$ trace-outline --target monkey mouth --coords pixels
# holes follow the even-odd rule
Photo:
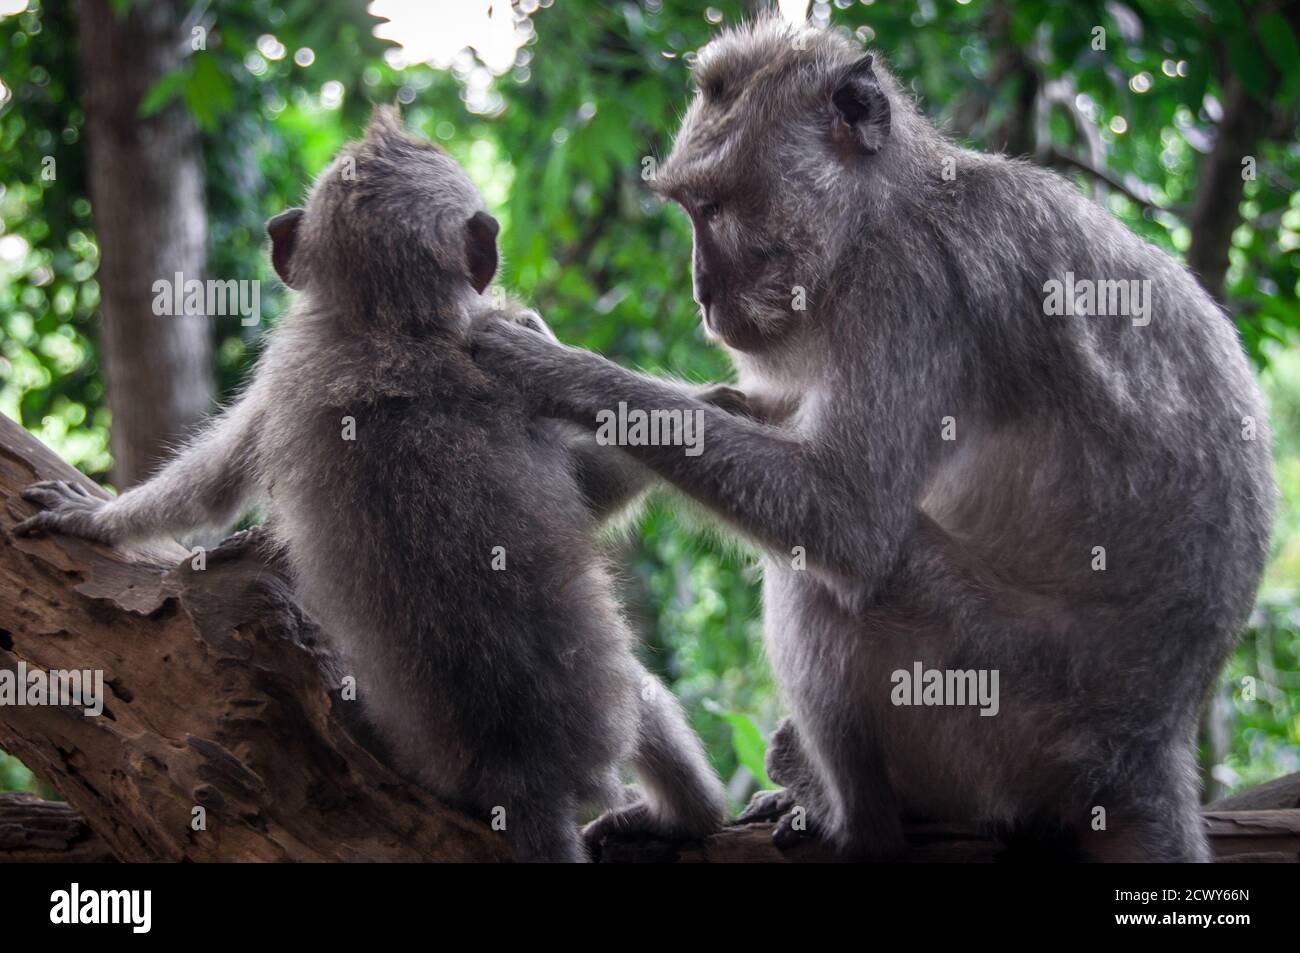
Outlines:
[[[706,339],[732,348],[745,349],[740,346],[745,335],[743,325],[737,328],[735,320],[729,322],[726,314],[720,314],[720,310],[716,302],[712,302],[707,306],[701,305],[701,316]]]
[[[780,329],[762,316],[750,314],[743,304],[738,303],[731,308],[725,308],[715,299],[706,306],[701,305],[702,324],[707,338],[735,351],[754,353],[766,350],[780,337]]]

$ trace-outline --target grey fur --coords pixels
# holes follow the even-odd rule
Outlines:
[[[900,815],[976,820],[997,829],[1063,830],[1095,857],[1203,861],[1209,854],[1198,813],[1195,737],[1200,709],[1249,612],[1268,547],[1275,493],[1264,405],[1231,322],[1174,259],[1133,235],[1059,176],[1015,160],[967,151],[944,139],[918,112],[896,79],[841,35],[765,21],[722,34],[699,54],[697,94],[654,187],[684,204],[696,227],[695,284],[710,330],[730,348],[742,387],[765,422],[729,416],[595,356],[493,324],[476,333],[476,362],[525,386],[541,410],[593,427],[596,412],[616,403],[705,413],[704,454],[690,459],[671,447],[627,450],[763,550],[766,647],[793,720],[771,749],[791,794],[761,797],[756,815],[806,808],[809,822],[853,857],[895,857],[903,847]],[[929,669],[997,669],[1003,694],[999,716],[985,719],[972,707],[895,707],[890,674],[920,661]],[[1136,328],[1127,318],[1045,316],[1043,283],[1069,270],[1082,278],[1151,280],[1151,324]],[[859,104],[846,118],[834,98],[851,81]],[[807,311],[791,309],[793,286],[807,289]],[[1093,571],[1094,546],[1106,547],[1107,570]],[[956,441],[941,439],[946,416],[956,419]],[[806,548],[807,570],[793,567],[792,548]],[[1092,830],[1097,806],[1106,809],[1106,830]],[[1243,439],[1243,418],[1257,422],[1256,439]]]
[[[302,293],[270,338],[247,392],[152,480],[104,505],[62,484],[38,484],[25,495],[48,508],[22,524],[22,532],[62,531],[115,543],[227,525],[256,498],[267,502],[270,527],[285,550],[302,606],[322,625],[357,680],[359,697],[401,769],[447,801],[482,816],[504,807],[507,837],[521,860],[579,860],[583,855],[575,818],[581,802],[614,803],[621,794],[619,767],[631,762],[648,794],[594,823],[596,836],[628,822],[670,837],[699,837],[721,825],[725,794],[673,696],[638,663],[595,538],[597,523],[645,487],[644,470],[585,436],[575,441],[555,422],[533,420],[517,393],[476,369],[465,346],[470,327],[490,309],[473,287],[495,266],[495,223],[477,219],[492,246],[467,250],[467,221],[484,207],[476,188],[443,151],[403,133],[396,112],[379,109],[363,142],[348,145],[314,186],[304,214],[273,219],[277,268]],[[515,309],[505,317],[543,341],[550,332],[534,313]],[[355,441],[343,440],[344,417],[355,419]],[[492,568],[496,546],[505,547],[505,571]]]

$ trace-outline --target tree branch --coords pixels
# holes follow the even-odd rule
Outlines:
[[[1151,188],[1133,176],[1121,178],[1103,167],[1097,166],[1082,157],[1053,146],[1047,153],[1046,164],[1053,167],[1081,171],[1097,181],[1122,194],[1143,208],[1158,209],[1170,212],[1177,215],[1186,215],[1186,210],[1166,207],[1159,204],[1155,199]]]
[[[104,842],[93,833],[80,815],[66,803],[45,801],[26,793],[0,794],[0,863],[33,862],[37,863],[60,862],[93,863],[113,861],[112,852]]]
[[[811,838],[784,852],[773,845],[771,824],[751,824],[731,827],[701,844],[676,845],[645,838],[608,841],[602,846],[602,862],[767,863],[811,863],[835,861],[834,853],[825,845]],[[1205,812],[1204,820],[1216,862],[1300,862],[1300,809]],[[908,850],[904,860],[913,863],[985,863],[1000,860],[1005,853],[991,840],[962,825],[938,824],[907,824]]]

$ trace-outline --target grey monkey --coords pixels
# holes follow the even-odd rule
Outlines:
[[[765,644],[791,717],[772,740],[772,773],[788,789],[759,795],[742,819],[776,816],[782,845],[805,821],[852,857],[893,858],[904,849],[901,816],[967,820],[1038,841],[1049,833],[1092,858],[1200,861],[1209,857],[1198,809],[1195,736],[1200,709],[1248,614],[1267,553],[1275,494],[1266,411],[1231,322],[1173,258],[1137,238],[1058,175],[1012,159],[963,150],[934,130],[881,62],[837,33],[764,20],[722,34],[699,53],[696,94],[652,187],[682,205],[694,225],[694,288],[708,332],[727,347],[758,420],[728,415],[596,356],[492,323],[474,335],[478,366],[522,382],[539,410],[587,425],[608,405],[700,411],[705,423],[703,452],[694,458],[660,446],[625,450],[758,546],[762,554]],[[917,663],[941,673],[997,674],[1001,704],[992,718],[968,704],[920,705],[895,689]],[[1049,289],[1069,275],[1099,282],[1098,301],[1132,290],[1131,314],[1053,314]]]
[[[719,827],[725,814],[725,794],[673,696],[638,663],[595,537],[598,522],[646,485],[616,449],[572,441],[528,412],[519,393],[474,366],[466,346],[468,331],[490,306],[484,293],[497,266],[496,226],[471,182],[443,150],[403,132],[396,111],[379,108],[362,142],[349,144],[319,177],[304,208],[283,212],[268,223],[275,269],[299,295],[268,341],[247,391],[154,478],[106,503],[61,483],[37,484],[24,495],[47,508],[19,525],[22,533],[56,531],[117,543],[229,524],[255,497],[267,500],[270,529],[285,551],[298,596],[354,673],[365,712],[401,770],[453,805],[501,821],[518,860],[571,861],[584,858],[576,814],[582,803],[616,804],[623,794],[619,769],[630,762],[645,792],[594,822],[596,834],[627,825],[674,837],[699,837]],[[517,311],[510,318],[539,339],[550,332],[534,313]]]

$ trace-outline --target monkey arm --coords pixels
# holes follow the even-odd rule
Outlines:
[[[839,588],[871,589],[893,566],[916,519],[916,505],[924,479],[922,422],[934,415],[936,443],[939,414],[947,396],[942,386],[901,385],[901,392],[880,393],[868,419],[842,424],[816,439],[730,414],[681,391],[677,386],[621,368],[599,356],[523,334],[501,324],[481,329],[475,340],[475,360],[492,371],[523,384],[542,411],[596,430],[599,414],[625,402],[628,408],[688,413],[703,424],[698,455],[688,455],[684,446],[626,445],[623,450],[763,546],[784,556],[801,546],[811,568]],[[880,375],[897,384],[900,375]]]
[[[657,480],[654,472],[616,446],[603,446],[586,430],[564,421],[564,426],[575,427],[570,445],[580,488],[598,522],[603,524],[632,508]],[[677,387],[682,393],[735,414],[755,415],[755,411],[746,395],[733,387],[722,384],[691,385],[676,381],[660,381],[660,383]]]
[[[631,508],[656,480],[653,472],[627,455],[618,447],[599,445],[591,434],[569,422],[556,420],[555,425],[564,429],[564,437],[573,460],[574,472],[580,490],[598,524],[605,523]]]
[[[253,488],[253,452],[260,407],[252,391],[213,421],[153,478],[111,500],[91,497],[73,485],[57,481],[36,484],[23,492],[24,498],[46,508],[15,527],[20,535],[59,532],[112,544],[140,541],[201,529],[228,527],[238,517]]]

